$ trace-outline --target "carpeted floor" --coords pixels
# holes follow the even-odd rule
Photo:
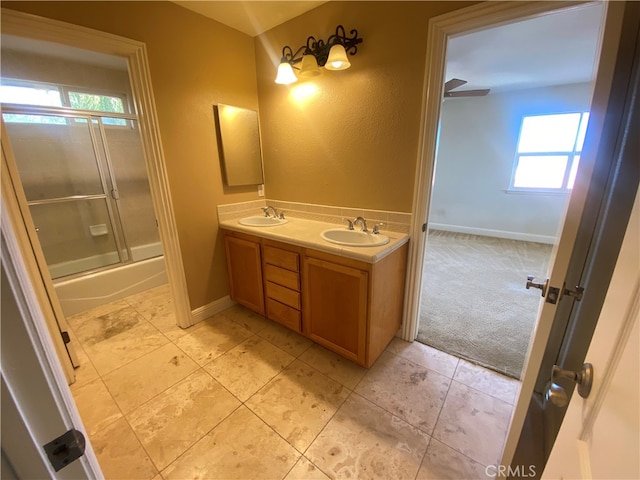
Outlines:
[[[530,273],[538,280],[546,276],[552,245],[440,231],[429,231],[423,274],[423,282],[418,335],[417,340],[438,349],[464,358],[516,378],[520,377],[529,341],[537,315],[540,299],[540,290],[525,290],[526,276]]]

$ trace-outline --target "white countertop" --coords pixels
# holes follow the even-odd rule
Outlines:
[[[328,242],[321,237],[321,232],[327,229],[342,228],[336,224],[297,218],[287,218],[288,222],[282,225],[263,227],[256,227],[241,225],[238,219],[221,221],[220,226],[225,229],[254,235],[260,237],[318,250],[374,264],[409,241],[409,236],[405,234],[381,230],[381,233],[389,237],[390,241],[386,245],[378,246],[349,247]]]

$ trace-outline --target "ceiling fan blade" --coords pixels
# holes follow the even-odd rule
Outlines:
[[[467,81],[455,78],[454,78],[444,83],[444,90],[445,92],[449,92],[449,91],[459,87],[467,83]]]
[[[445,92],[444,96],[445,98],[458,97],[471,97],[484,96],[489,95],[490,89],[478,89],[476,90],[470,90],[454,92]]]

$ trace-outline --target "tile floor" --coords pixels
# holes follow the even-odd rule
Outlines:
[[[426,346],[395,339],[370,370],[364,369],[330,352],[303,337],[237,305],[186,330],[176,327],[167,285],[68,318],[83,362],[71,389],[106,479],[324,479],[329,478],[370,479],[461,479],[486,478],[485,466],[498,463],[518,386],[518,382]]]

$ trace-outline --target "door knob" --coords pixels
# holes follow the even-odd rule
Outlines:
[[[541,291],[541,296],[544,297],[546,293],[549,281],[549,279],[546,279],[544,283],[537,283],[533,282],[533,281],[535,277],[534,275],[527,275],[526,289],[535,288],[540,289]]]
[[[586,398],[589,396],[593,382],[593,366],[589,363],[584,363],[581,370],[577,372],[563,369],[555,364],[552,368],[551,379],[552,385],[558,379],[562,378],[574,381],[577,385],[578,392],[582,398]]]

